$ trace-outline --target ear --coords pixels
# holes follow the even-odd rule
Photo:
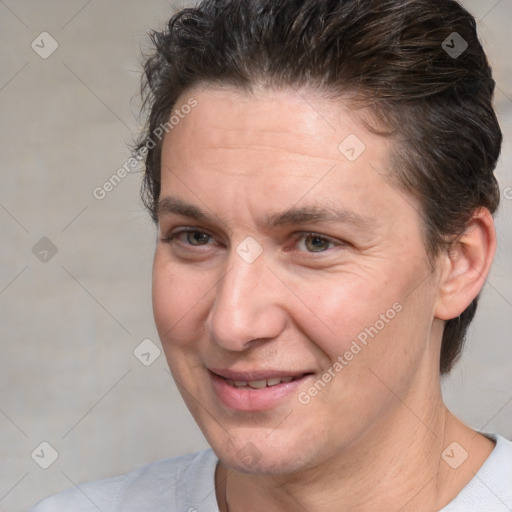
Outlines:
[[[443,320],[449,320],[458,316],[466,309],[481,290],[488,274],[493,260],[496,248],[496,235],[492,216],[486,208],[479,208],[473,215],[465,231],[439,259],[440,277],[435,313],[436,317]]]

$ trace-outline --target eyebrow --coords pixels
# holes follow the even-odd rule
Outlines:
[[[330,208],[326,207],[311,206],[307,207],[291,208],[283,212],[273,214],[268,217],[268,223],[271,227],[275,227],[289,225],[302,225],[310,223],[337,223],[354,224],[360,227],[369,227],[372,219],[358,214],[350,210]]]
[[[194,205],[185,202],[173,196],[168,196],[158,201],[157,207],[157,217],[164,215],[174,214],[198,220],[211,220],[211,217],[202,209]]]
[[[322,207],[313,205],[302,207],[293,207],[281,212],[276,212],[266,216],[266,222],[268,227],[273,228],[292,225],[303,225],[311,223],[339,223],[352,224],[362,228],[366,228],[370,227],[373,220],[369,217],[361,215],[351,210]],[[214,224],[215,222],[214,218],[203,209],[195,205],[186,202],[174,196],[168,196],[163,198],[158,202],[157,209],[157,217],[174,214]]]

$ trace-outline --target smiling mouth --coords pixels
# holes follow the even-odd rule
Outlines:
[[[283,377],[278,377],[265,379],[246,381],[240,380],[236,380],[225,378],[225,381],[231,386],[235,388],[243,388],[262,389],[268,387],[272,387],[284,383],[288,383],[300,379],[306,375],[305,374],[294,377],[289,376]]]
[[[241,371],[229,369],[209,369],[213,389],[221,403],[229,409],[244,412],[257,412],[269,410],[291,399],[296,394],[299,387],[303,385],[304,381],[312,376],[312,372],[289,371],[276,369],[272,370],[261,370]]]

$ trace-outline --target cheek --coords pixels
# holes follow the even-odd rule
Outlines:
[[[309,322],[304,316],[300,317],[296,315],[296,320],[312,340],[322,338],[325,352],[332,356],[336,356],[349,348],[351,341],[355,339],[362,333],[360,337],[364,338],[365,328],[372,326],[377,322],[381,328],[381,315],[387,315],[384,320],[395,319],[396,311],[392,306],[401,299],[399,287],[391,286],[385,282],[384,278],[377,279],[371,274],[360,273],[356,274],[341,273],[335,276],[328,276],[321,285],[317,282],[312,286],[305,281],[296,284],[300,290],[297,294],[310,307]],[[319,294],[318,288],[322,290]]]
[[[387,272],[384,267],[380,272],[365,272],[341,275],[325,281],[321,287],[323,293],[318,293],[318,282],[313,290],[311,286],[303,283],[300,289],[300,296],[309,297],[308,302],[312,306],[308,318],[296,316],[295,320],[307,337],[315,343],[332,363],[340,357],[354,370],[377,364],[381,366],[387,361],[394,363],[418,355],[411,354],[414,350],[421,351],[421,344],[412,348],[409,342],[413,339],[427,337],[430,323],[428,299],[429,294],[420,287],[412,293],[413,285],[417,286],[417,271],[413,267],[408,274],[404,271],[401,276],[393,272]]]
[[[203,301],[208,300],[207,292],[210,288],[200,272],[188,271],[183,267],[165,261],[156,251],[153,268],[152,298],[155,323],[164,349],[171,345],[185,345],[194,338],[198,325],[198,315],[202,309],[201,305]]]

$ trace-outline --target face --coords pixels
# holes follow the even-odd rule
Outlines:
[[[420,396],[430,384],[431,375],[438,375],[438,358],[432,332],[437,286],[428,262],[423,241],[419,205],[403,191],[390,184],[388,163],[394,143],[367,131],[356,114],[346,109],[342,102],[322,99],[307,91],[261,91],[251,96],[233,89],[194,89],[181,98],[179,104],[198,102],[163,139],[159,235],[154,261],[153,301],[156,324],[172,374],[189,409],[219,458],[228,466],[244,472],[284,474],[319,465],[371,437],[392,420],[399,396]]]

